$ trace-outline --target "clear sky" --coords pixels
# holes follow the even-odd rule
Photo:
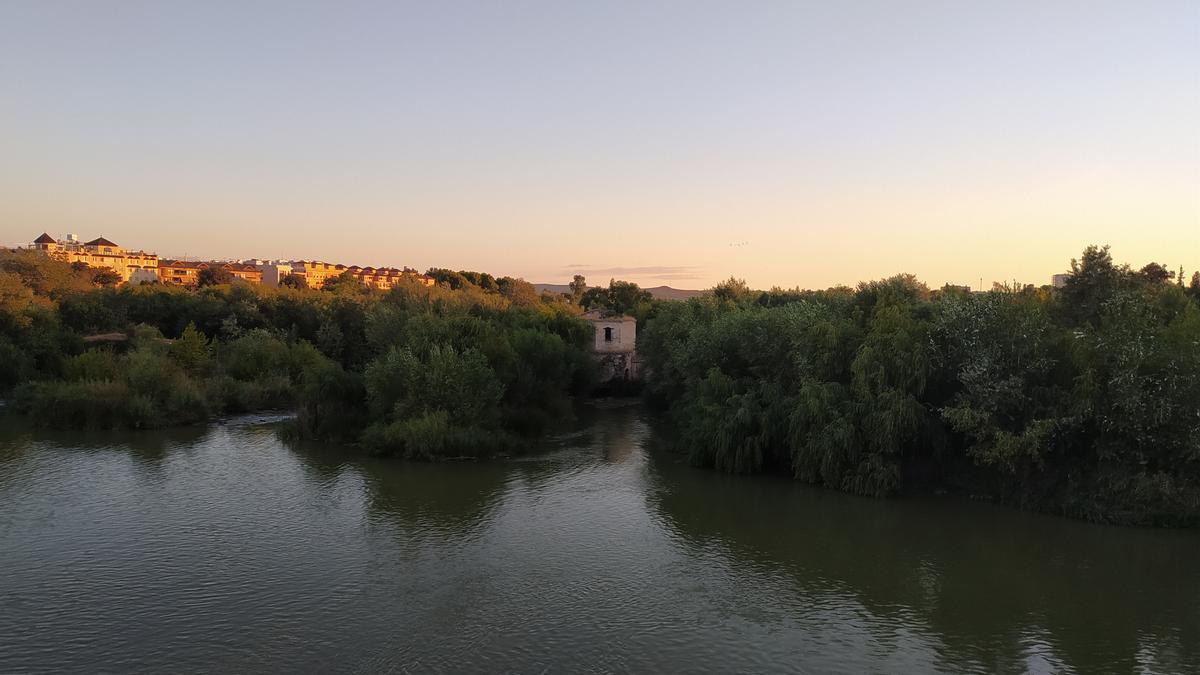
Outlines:
[[[581,271],[596,283],[612,277],[698,289],[733,274],[758,287],[824,287],[908,271],[933,285],[1012,279],[1042,283],[1090,243],[1110,243],[1119,261],[1200,268],[1200,1],[710,2],[399,2],[3,0],[0,4],[0,244],[26,243],[43,231],[99,236],[169,256],[318,258],[351,264],[476,269],[558,283]]]

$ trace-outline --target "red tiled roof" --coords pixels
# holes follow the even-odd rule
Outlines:
[[[43,233],[36,239],[35,239],[33,243],[38,244],[53,244],[57,241],[47,233]]]
[[[85,245],[92,246],[102,246],[117,247],[118,245],[103,237],[98,238],[93,240],[85,243]]]

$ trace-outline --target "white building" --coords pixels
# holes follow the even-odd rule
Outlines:
[[[598,310],[583,313],[582,317],[592,323],[595,333],[593,351],[601,366],[601,382],[614,380],[632,380],[640,377],[636,352],[636,319],[630,316],[609,314]]]
[[[243,261],[243,264],[251,264],[262,273],[262,284],[272,286],[278,286],[283,278],[295,272],[291,263],[287,262],[256,259],[248,261]]]

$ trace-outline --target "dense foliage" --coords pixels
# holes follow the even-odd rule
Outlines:
[[[297,429],[306,436],[360,443],[375,452],[427,458],[481,454],[510,447],[516,435],[536,433],[568,411],[570,394],[588,389],[593,374],[586,350],[592,330],[570,303],[560,297],[538,296],[525,281],[466,272],[456,273],[456,282],[428,288],[414,281],[385,292],[334,279],[322,290],[309,290],[299,283],[273,288],[214,278],[196,289],[157,285],[103,287],[94,278],[95,270],[75,268],[27,251],[0,251],[0,392],[9,392],[14,407],[44,425],[92,428],[141,428],[200,421],[222,413],[271,408],[298,408]]]
[[[658,305],[638,343],[649,372],[650,399],[669,406],[682,444],[695,463],[730,472],[786,472],[799,479],[858,494],[878,496],[929,489],[947,489],[1033,508],[1109,522],[1194,524],[1200,521],[1200,283],[1187,287],[1158,264],[1137,271],[1114,264],[1106,249],[1087,248],[1063,290],[1000,287],[983,294],[950,288],[932,292],[909,275],[820,292],[752,292],[736,280],[720,285],[710,297]]]

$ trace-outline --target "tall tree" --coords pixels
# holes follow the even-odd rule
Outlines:
[[[1064,302],[1064,310],[1073,323],[1078,324],[1095,322],[1099,316],[1101,307],[1122,285],[1130,275],[1127,267],[1118,267],[1113,261],[1108,246],[1099,247],[1092,244],[1085,249],[1080,259],[1071,259],[1071,273],[1062,291]]]
[[[572,282],[568,285],[570,290],[572,301],[575,304],[579,304],[587,288],[585,276],[576,274],[573,278]]]
[[[1155,262],[1151,262],[1143,267],[1139,272],[1139,276],[1146,282],[1150,284],[1160,284],[1165,283],[1171,279],[1174,275],[1164,266]]]

